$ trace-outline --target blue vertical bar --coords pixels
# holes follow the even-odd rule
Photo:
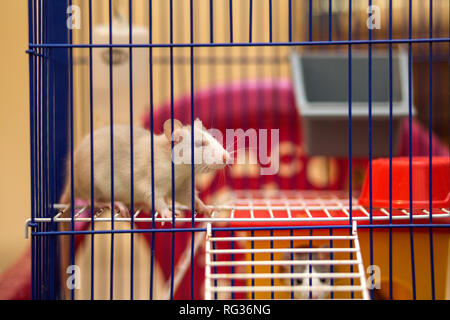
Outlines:
[[[45,136],[45,132],[46,104],[45,100],[44,61],[43,55],[44,53],[43,47],[38,51],[40,55],[39,60],[39,102],[40,106],[39,117],[39,143],[40,147],[39,151],[40,155],[40,192],[41,208],[40,212],[42,218],[47,216],[46,181],[45,173],[46,167],[46,154],[45,149],[46,145]],[[48,236],[40,238],[41,246],[41,254],[42,268],[40,273],[42,287],[43,289],[42,296],[43,300],[48,298],[46,284],[47,286],[47,276],[46,272],[47,262],[47,244]],[[42,26],[43,22],[42,15],[42,0],[39,0],[38,5],[39,26],[38,29],[38,41],[41,45],[43,42],[43,31]],[[42,225],[42,231],[47,231],[47,224]]]
[[[368,111],[369,133],[369,191],[369,203],[370,225],[374,224],[373,223],[373,196],[372,173],[372,138],[373,140],[372,131],[372,45],[373,44],[369,43],[368,48],[368,84],[369,82],[368,91]],[[374,252],[373,239],[373,230],[371,227],[369,230],[370,263],[370,265],[374,265],[374,257],[373,250]],[[372,29],[369,27],[368,32],[369,41],[373,40],[372,39]],[[372,300],[374,297],[374,289],[373,286],[370,292]],[[369,7],[372,8],[372,0],[369,0]],[[370,16],[372,16],[374,12],[370,12]]]
[[[251,247],[252,251],[251,256],[251,260],[253,263],[254,259],[254,251],[253,253],[254,245],[254,241],[255,240],[251,240]],[[255,272],[255,267],[252,263],[251,270],[252,276]],[[252,288],[255,286],[255,280],[253,277],[251,282]],[[255,292],[256,291],[252,290],[252,300],[255,300]],[[253,239],[254,237],[254,230],[252,230],[251,233],[251,238]]]
[[[393,125],[392,121],[393,115],[392,113],[393,109],[393,103],[392,64],[392,45],[393,44],[389,43],[389,223],[392,224],[392,161],[393,153],[392,155],[393,133]],[[392,277],[393,273],[393,261],[392,242],[392,228],[389,228],[389,285],[390,299],[393,300],[393,281]],[[392,40],[392,0],[389,0],[389,40]]]
[[[73,51],[72,46],[69,50],[69,95],[70,129],[70,159],[71,189],[71,201],[70,205],[71,215],[71,231],[74,232],[75,228],[74,213],[74,166],[73,164],[74,160],[74,132],[73,125],[74,127],[73,104]],[[72,232],[71,237],[71,264],[75,266],[75,236]],[[73,45],[73,33],[71,28],[69,31],[69,44]],[[74,300],[75,298],[75,291],[73,287],[71,290],[71,299]],[[72,4],[72,0],[69,0],[69,6],[73,5]]]
[[[40,183],[39,176],[40,172],[39,165],[40,161],[39,148],[39,139],[40,139],[38,131],[39,115],[39,94],[38,81],[39,75],[38,70],[38,56],[36,56],[34,62],[34,84],[35,92],[34,90],[35,116],[34,120],[35,122],[34,132],[35,140],[34,149],[35,155],[35,185],[36,197],[35,201],[36,205],[36,217],[41,217],[40,198]],[[36,295],[37,299],[41,299],[41,292],[40,271],[42,263],[40,257],[40,247],[41,237],[35,238],[36,260],[35,279],[36,277]],[[35,0],[33,4],[33,15],[35,23],[34,24],[34,43],[38,43],[37,36],[38,38],[37,28],[38,24],[37,11],[37,1]],[[41,231],[41,227],[42,226],[38,225],[36,230]],[[40,52],[36,49],[36,55]]]
[[[309,248],[313,248],[313,243],[312,239],[313,233],[313,228],[311,228],[309,234],[311,238],[309,241]],[[308,268],[309,268],[308,272],[310,273],[308,274],[312,274],[312,264],[309,264]],[[312,279],[311,276],[308,280],[310,289],[312,286]],[[310,252],[309,255],[309,261],[312,261],[312,252]],[[309,291],[309,299],[312,299],[312,291]]]
[[[68,92],[69,86],[68,49],[64,48],[52,48],[49,53],[49,58],[54,75],[53,79],[54,93],[53,102],[55,106],[55,119],[58,126],[69,127],[69,99]],[[48,6],[50,11],[48,18],[49,43],[55,43],[68,44],[68,32],[67,28],[60,28],[61,25],[65,26],[67,17],[66,13],[68,2],[67,0],[49,0]],[[68,145],[69,135],[68,130],[59,130],[55,138],[55,158],[54,160],[56,177],[55,178],[55,187],[58,191],[55,197],[59,199],[67,179],[66,164],[68,157]]]
[[[51,173],[50,154],[51,145],[50,134],[50,119],[52,113],[50,108],[51,106],[49,102],[49,89],[48,58],[48,49],[44,48],[43,52],[44,56],[43,61],[44,91],[45,117],[45,129],[44,133],[45,149],[45,163],[46,199],[46,217],[53,218],[52,206],[51,183],[50,177]],[[47,241],[46,245],[47,257],[47,266],[46,270],[47,278],[46,284],[48,288],[48,298],[53,300],[52,293],[52,288],[51,284],[54,273],[51,273],[53,259],[52,258],[52,247],[55,237],[51,236],[47,236]],[[47,14],[47,3],[43,2],[42,6],[43,32],[43,43],[47,43],[47,26],[46,22]],[[51,222],[46,225],[46,231],[51,231],[52,224]]]
[[[352,225],[352,205],[353,201],[352,182],[352,148],[352,47],[349,43],[348,50],[348,57],[349,63],[348,68],[349,84],[349,90],[348,94],[349,102],[348,112],[349,122],[349,127],[348,131],[349,139],[349,154],[348,158],[349,164],[348,163],[349,169],[349,224]],[[348,36],[350,42],[352,39],[352,0],[349,0],[349,14],[348,27],[349,25]],[[350,252],[350,259],[351,261],[354,255]],[[350,272],[353,272],[353,264],[350,267]],[[354,293],[352,290],[351,294],[351,298],[353,299]],[[351,247],[352,245],[352,240],[348,240]],[[351,285],[353,285],[353,279],[351,279]],[[349,230],[350,235],[352,230]]]
[[[35,161],[34,148],[35,143],[34,136],[34,115],[35,111],[34,102],[34,93],[35,89],[34,84],[34,51],[29,47],[28,51],[29,57],[29,105],[30,129],[30,172],[31,188],[30,192],[31,196],[31,222],[35,224],[35,205],[34,182],[35,178],[34,171],[34,165]],[[35,268],[36,264],[35,257],[35,236],[32,235],[31,242],[31,299],[36,299],[36,289]],[[28,0],[28,35],[30,44],[34,43],[33,27],[34,27],[33,11],[32,0]]]
[[[290,272],[291,274],[294,273],[294,268],[293,264],[290,264]],[[291,261],[295,260],[294,259],[294,253],[292,252],[291,251],[290,256]],[[293,240],[290,240],[290,248],[292,249],[294,245]],[[290,299],[294,299],[294,293],[295,292],[291,291]],[[294,280],[295,279],[291,278],[291,283],[290,281],[291,286],[294,286]],[[293,229],[290,229],[290,235],[292,238],[293,234],[294,236]]]
[[[249,0],[249,41],[251,44],[252,40],[252,33],[253,15],[253,1],[251,0]]]
[[[53,48],[48,51],[48,61],[50,76],[50,82],[52,94],[50,103],[54,105],[53,120],[54,125],[58,124],[58,127],[69,128],[69,57],[67,48]],[[59,0],[50,0],[46,2],[48,10],[48,15],[44,17],[46,25],[47,39],[47,43],[55,43],[68,44],[68,29],[65,28],[67,16],[66,12],[68,4],[67,0],[63,1]],[[54,141],[53,146],[53,164],[52,168],[54,172],[54,181],[55,199],[59,199],[67,179],[66,175],[71,173],[66,171],[66,164],[68,157],[68,152],[69,130],[58,130],[58,134],[53,136]],[[30,111],[33,124],[30,128],[32,132],[30,131],[33,162],[32,165],[32,200],[35,204],[32,208],[32,219],[38,214],[37,207],[37,195],[39,191],[36,178],[37,174],[37,130],[36,122],[37,116],[36,93],[36,57],[33,55],[30,76],[31,84],[33,90],[30,91],[30,99],[33,103]],[[30,0],[30,29],[31,35],[30,42],[35,44],[36,26],[35,9],[36,1]],[[36,238],[31,243],[35,248],[32,252],[32,266],[33,273],[36,277],[38,259],[35,245],[40,240]],[[62,286],[59,276],[55,276],[55,288]],[[55,269],[60,270],[60,259],[55,259]],[[60,258],[59,253],[55,248],[56,258]],[[35,292],[37,283],[35,282],[33,291]],[[33,298],[39,298],[36,294]],[[65,26],[62,28],[58,26]]]
[[[42,217],[47,217],[47,203],[46,180],[46,141],[45,132],[46,134],[45,122],[47,114],[45,96],[46,91],[45,88],[45,78],[44,74],[45,70],[44,64],[45,60],[43,57],[45,50],[41,47],[38,51],[40,55],[39,60],[39,96],[40,110],[39,115],[40,119],[39,126],[40,162],[41,198],[41,211]],[[44,288],[47,284],[47,265],[48,236],[41,237],[42,249],[42,257],[43,267],[41,271],[41,281]],[[39,25],[38,30],[38,41],[41,45],[43,42],[43,28],[42,5],[42,0],[38,0],[38,7]],[[48,225],[44,223],[42,232],[48,231],[47,229]],[[43,291],[43,298],[47,299],[47,292]]]
[[[230,43],[233,43],[233,0],[229,0],[229,17],[230,39]],[[229,94],[226,98],[226,102],[225,103],[228,108],[231,104]],[[234,274],[235,272],[235,268],[233,264],[231,267],[231,273]],[[231,286],[234,287],[235,285],[235,279],[231,279]],[[235,298],[235,293],[231,291],[231,299],[234,300]],[[234,253],[232,253],[231,256],[231,261],[234,262],[235,258]],[[234,231],[232,229],[230,232],[230,235],[233,239],[234,235]],[[235,245],[233,241],[231,243],[231,249],[235,249]],[[227,119],[226,122],[229,123],[231,119]],[[233,181],[230,181],[231,186],[233,185]]]
[[[149,68],[150,86],[149,90],[150,94],[150,119],[151,141],[150,151],[151,153],[151,186],[152,194],[151,192],[152,204],[152,229],[155,229],[156,226],[155,221],[155,194],[154,171],[154,110],[153,87],[153,51],[152,47],[149,47]],[[155,234],[156,233],[152,232],[151,251],[151,259],[150,282],[150,291],[149,296],[151,301],[153,298],[153,284],[154,270],[155,248]],[[152,44],[153,43],[152,30],[152,1],[149,1],[149,43]]]
[[[433,80],[432,82],[433,70],[432,71],[433,63],[433,43],[429,41],[429,124],[428,122],[429,130],[429,223],[432,224],[432,158],[432,127],[433,123],[432,118],[433,115],[432,110],[432,102],[433,104],[432,92]],[[430,271],[432,299],[435,300],[435,288],[434,265],[433,235],[433,229],[431,226],[429,229],[430,263]],[[433,37],[433,9],[432,0],[429,0],[429,38],[432,39]]]
[[[409,208],[410,214],[409,221],[412,226],[413,222],[413,191],[412,158],[412,44],[411,41],[408,45],[408,107],[409,111],[408,115],[409,131],[409,195],[410,200],[409,203]],[[413,233],[414,229],[409,227],[410,239],[411,265],[412,287],[413,300],[416,300],[416,293],[415,270],[414,247],[414,237]],[[409,0],[409,23],[408,34],[410,40],[412,37],[412,2],[413,1]]]
[[[42,182],[42,155],[41,150],[42,146],[41,131],[42,105],[41,94],[42,94],[41,79],[42,74],[41,70],[41,49],[37,49],[37,54],[38,54],[36,66],[37,84],[37,96],[35,97],[37,102],[37,122],[36,126],[37,148],[37,183],[38,187],[37,191],[38,209],[38,215],[41,219],[43,216],[43,201],[42,197],[43,193]],[[44,263],[42,258],[43,238],[39,236],[38,241],[37,252],[38,260],[40,264],[37,276],[40,289],[40,298],[44,300],[43,291],[43,283],[42,279],[43,265]],[[41,41],[40,31],[41,21],[39,11],[39,1],[35,0],[35,14],[37,25],[35,26],[36,30],[36,35],[35,40],[39,45]],[[43,231],[44,226],[39,226],[39,230]]]
[[[53,231],[52,228],[54,225],[52,221],[54,214],[53,210],[52,175],[51,151],[52,147],[51,121],[53,113],[51,109],[52,108],[50,90],[51,92],[50,84],[51,86],[49,70],[48,48],[44,48],[43,52],[44,56],[43,60],[44,80],[44,101],[46,110],[45,119],[45,167],[46,195],[46,216],[50,218],[51,222],[46,225],[47,231]],[[47,277],[46,284],[48,288],[47,299],[54,299],[53,281],[56,274],[53,269],[54,265],[53,249],[56,239],[54,236],[48,236],[46,245],[47,247],[47,271],[46,269]],[[48,43],[48,27],[47,23],[48,11],[48,3],[44,1],[42,6],[43,32],[43,43]]]
[[[111,166],[110,170],[111,180],[111,230],[114,230],[114,217],[115,213],[114,200],[114,133],[113,102],[113,67],[112,63],[113,59],[113,55],[112,46],[109,49],[109,75],[110,97],[110,150]],[[110,264],[110,300],[113,300],[113,292],[114,260],[114,233],[111,233],[111,241]],[[112,31],[112,0],[109,0],[109,42],[110,46],[113,42]]]
[[[173,45],[170,48],[170,84],[171,118],[171,137],[173,136],[174,122],[174,85],[173,81],[174,77],[173,52]],[[172,232],[172,241],[171,264],[171,271],[170,294],[170,298],[173,299],[174,291],[174,280],[175,248],[175,232]],[[172,189],[172,225],[175,229],[175,171],[173,159],[172,158],[171,165],[172,173],[171,177]],[[173,0],[170,0],[170,44],[173,44]],[[174,147],[174,142],[171,138],[171,153]]]
[[[55,106],[53,102],[54,92],[54,80],[51,60],[49,60],[51,49],[47,49],[46,54],[48,66],[48,85],[49,123],[49,169],[50,177],[49,175],[50,189],[50,212],[51,216],[50,231],[57,231],[57,225],[54,221],[54,205],[56,200],[55,195],[55,168],[54,164],[55,154]],[[50,249],[51,253],[50,258],[50,281],[49,285],[50,289],[50,294],[49,298],[53,300],[57,298],[57,280],[59,273],[56,262],[57,254],[57,244],[58,236],[52,236],[51,240]],[[49,40],[50,36],[49,27],[48,29],[49,22],[50,8],[47,1],[45,3],[45,22],[46,44]]]
[[[272,0],[269,0],[269,42],[272,43],[273,39],[273,5]]]
[[[214,24],[213,15],[214,17],[213,11],[214,9],[213,4],[213,0],[210,0],[210,4],[209,6],[210,12],[209,11],[210,19],[210,43],[213,43],[214,41]]]
[[[38,156],[39,160],[38,169],[38,177],[39,191],[38,195],[39,199],[39,213],[40,217],[45,217],[45,201],[44,197],[45,193],[43,171],[44,167],[43,162],[43,137],[42,133],[43,131],[42,127],[43,121],[43,98],[42,75],[42,50],[40,47],[38,50],[39,57],[38,58],[38,123]],[[40,244],[39,247],[39,259],[42,263],[39,275],[39,281],[41,285],[41,288],[44,288],[45,278],[44,267],[45,269],[45,237],[40,237],[39,240]],[[41,27],[42,23],[41,14],[41,0],[37,1],[37,19],[38,23],[37,28],[37,41],[40,45],[42,42],[42,32]],[[45,292],[42,290],[42,298],[45,299]],[[41,231],[45,231],[45,225],[42,225]]]
[[[235,272],[235,268],[233,264],[231,266],[231,273],[234,274]],[[233,250],[235,246],[234,243],[234,241],[231,241],[231,249]],[[231,281],[231,286],[234,287],[235,283],[234,277]],[[231,294],[231,299],[234,300],[235,298],[235,294],[233,291]],[[231,256],[231,261],[233,262],[235,260],[234,257],[234,253],[232,253]],[[233,239],[234,237],[234,232],[235,231],[231,230],[230,234]]]
[[[312,0],[309,0],[309,20],[308,18],[309,24],[309,38],[308,36],[309,41],[312,41],[312,12],[313,8],[312,4]]]
[[[349,83],[348,92],[348,116],[349,120],[348,125],[349,123],[348,134],[349,152],[348,157],[349,162],[348,166],[349,172],[349,224],[352,225],[352,48],[350,43],[348,46],[348,75],[349,79],[348,85]],[[348,36],[350,42],[352,38],[351,28],[352,29],[351,13],[352,7],[352,0],[349,0],[349,18],[348,23],[349,27]]]
[[[129,42],[130,46],[129,51],[129,75],[130,115],[130,165],[131,175],[130,173],[131,181],[130,180],[131,188],[131,193],[130,197],[131,201],[131,211],[130,213],[131,217],[130,228],[134,230],[134,162],[133,164],[134,156],[134,147],[133,124],[133,50],[132,45],[133,41],[132,30],[133,32],[132,23],[133,18],[132,13],[133,8],[132,5],[132,0],[129,0],[128,11],[129,9]],[[130,236],[130,300],[133,300],[134,294],[134,233],[131,231]]]
[[[216,243],[214,240],[212,243],[212,249],[215,250],[216,248]],[[217,291],[215,292],[214,293],[214,300],[216,300],[218,299],[218,295]],[[215,265],[213,268],[213,274],[217,274],[217,268]],[[213,261],[215,262],[217,260],[216,256],[217,256],[216,254],[212,254]],[[214,279],[214,288],[218,287],[217,286],[217,279]],[[212,237],[215,237],[215,231],[212,231]]]
[[[93,125],[93,75],[92,52],[92,46],[89,49],[89,89],[90,109],[90,151],[91,149],[90,157],[91,177],[90,181],[91,195],[91,230],[94,231],[95,229],[95,223],[94,219],[95,215],[94,208],[94,150]],[[94,298],[94,254],[94,233],[91,234],[91,295],[91,300],[95,299]],[[92,35],[92,0],[89,0],[89,44],[91,45],[93,40]]]
[[[194,84],[194,48],[192,45],[190,48],[190,65],[191,99],[190,104],[191,102],[191,150],[194,150]],[[191,152],[191,193],[191,219],[192,217],[191,227],[195,229],[195,211],[194,213],[195,205],[195,165],[194,152]],[[194,267],[195,249],[194,245],[195,239],[195,232],[191,232],[191,300],[195,299],[194,298]],[[194,15],[193,8],[193,0],[190,0],[190,43],[193,44],[194,42],[193,19]]]
[[[233,43],[233,0],[229,0],[229,25],[230,39],[230,43]]]
[[[272,241],[274,235],[273,230],[270,230],[270,239],[271,237],[270,244],[270,248],[272,249],[274,248],[274,244],[273,239]],[[270,269],[271,270],[271,274],[275,273],[274,272],[274,266],[272,263]],[[271,261],[274,261],[274,256],[273,252],[271,252],[270,257]],[[272,276],[271,281],[271,287],[274,287],[274,279]],[[274,292],[272,289],[271,294],[271,298],[273,301],[274,297]]]
[[[51,128],[52,106],[49,100],[51,88],[49,88],[49,77],[48,48],[42,48],[42,103],[43,115],[42,119],[43,125],[42,135],[43,155],[43,179],[44,201],[44,216],[50,218],[50,223],[44,224],[44,232],[52,231],[53,223],[53,213],[51,208],[53,208],[52,199],[51,161]],[[44,261],[45,265],[44,276],[44,284],[46,287],[45,299],[54,299],[53,292],[54,294],[53,282],[55,274],[52,270],[54,266],[53,251],[55,237],[49,235],[44,238]],[[41,2],[40,5],[42,23],[41,30],[41,43],[46,44],[48,38],[47,29],[47,2]]]
[[[328,23],[329,31],[328,40],[331,41],[332,41],[332,0],[329,0],[329,16]]]
[[[334,273],[334,265],[332,264],[330,264],[330,273]],[[333,248],[333,241],[331,238],[330,241],[329,245],[332,250]],[[330,237],[334,236],[333,235],[333,230],[331,227],[329,231]],[[330,254],[330,260],[333,260],[334,258],[334,254],[332,251]],[[333,286],[334,286],[334,278],[331,278],[330,281],[330,285]],[[333,299],[334,299],[334,291],[331,291],[330,294],[330,298]]]
[[[151,141],[150,151],[151,153],[151,186],[152,194],[151,192],[152,210],[152,229],[155,229],[156,226],[155,221],[155,199],[154,168],[154,110],[153,87],[153,51],[152,47],[149,47],[149,68],[150,86],[149,90],[150,94],[150,119]],[[150,285],[150,291],[149,296],[151,301],[153,298],[153,286],[154,270],[155,248],[155,232],[152,232],[151,250]],[[152,0],[149,3],[149,43],[152,44],[152,39]]]

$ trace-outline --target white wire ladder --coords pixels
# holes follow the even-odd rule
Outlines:
[[[211,300],[216,293],[230,293],[279,292],[314,291],[359,293],[362,299],[368,300],[369,296],[356,225],[354,220],[352,228],[352,234],[347,236],[253,236],[219,237],[213,237],[211,223],[207,224],[205,255],[205,300]],[[241,249],[237,248],[229,249],[214,249],[213,243],[233,241],[237,242],[254,241],[270,241],[279,240],[310,240],[348,240],[353,243],[347,248],[293,248]],[[214,272],[214,267],[235,266],[271,266],[294,265],[345,265],[357,267],[355,272],[305,273],[222,273]],[[218,260],[217,256],[224,254],[261,253],[259,252],[274,253],[291,253],[300,252],[304,253],[325,252],[333,253],[342,252],[352,253],[353,259],[343,260],[261,260],[232,261],[228,260]],[[331,279],[350,280],[352,285],[322,285],[318,286],[294,285],[272,285],[268,286],[254,285],[250,286],[246,285],[224,285],[215,280],[224,279],[230,280],[235,279],[309,279],[313,277],[317,277]],[[353,285],[353,280],[359,284]]]

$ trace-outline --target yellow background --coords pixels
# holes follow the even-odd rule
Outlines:
[[[30,173],[29,138],[29,112],[28,57],[25,52],[28,47],[28,36],[27,1],[2,1],[0,5],[0,41],[1,45],[0,56],[0,200],[1,207],[0,220],[0,273],[21,254],[27,243],[24,237],[24,222],[30,215]]]

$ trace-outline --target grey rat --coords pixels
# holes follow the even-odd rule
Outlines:
[[[154,135],[154,192],[155,210],[164,218],[170,218],[172,213],[166,200],[172,198],[172,155],[171,142],[173,138],[174,146],[187,161],[174,161],[175,201],[191,209],[191,196],[192,192],[191,183],[191,125],[183,126],[179,120],[174,119],[173,137],[171,129],[171,120],[167,119],[164,124],[164,133],[160,135]],[[128,217],[131,200],[130,127],[126,125],[113,125],[114,146],[114,207],[118,209],[121,216]],[[135,207],[139,206],[150,211],[152,207],[151,145],[151,132],[140,127],[134,127],[133,136],[134,199]],[[94,207],[111,207],[111,174],[110,127],[105,127],[94,131]],[[214,137],[207,132],[198,118],[194,123],[194,143],[195,173],[206,173],[224,168],[231,156]],[[88,135],[81,142],[74,152],[73,162],[74,172],[74,197],[90,201],[91,197],[91,185],[90,136]],[[70,181],[70,157],[67,163],[67,179],[64,192],[60,199],[60,203],[70,203],[71,186]],[[195,203],[194,208],[197,213],[211,214],[212,210],[202,202],[195,191]]]
[[[326,278],[312,277],[311,280],[312,289],[309,291],[294,291],[294,297],[298,299],[309,299],[311,290],[311,299],[324,299],[328,297],[330,293],[329,291],[318,290],[314,290],[314,287],[323,286],[330,286],[331,282],[331,278]],[[313,264],[315,265],[293,265],[293,273],[300,273],[309,274],[311,269],[311,273],[312,275],[320,273],[331,273],[331,266],[329,265]],[[331,260],[331,254],[324,252],[316,252],[312,253],[311,261],[324,260]],[[302,286],[310,288],[310,279],[307,277],[293,279],[293,286]],[[293,253],[294,260],[310,261],[310,253]],[[285,273],[291,273],[291,269],[290,266],[282,266],[281,271]],[[291,253],[286,252],[283,256],[283,260],[291,260]],[[285,279],[286,284],[290,285],[292,279]],[[319,248],[329,248],[329,245],[323,245]],[[309,246],[300,246],[296,248],[309,248]]]

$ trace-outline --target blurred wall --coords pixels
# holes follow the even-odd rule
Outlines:
[[[21,254],[27,243],[24,237],[24,222],[30,215],[29,138],[29,106],[28,67],[28,57],[25,52],[28,42],[27,1],[1,1],[0,8],[0,41],[1,45],[0,62],[0,200],[1,207],[0,216],[0,273]]]
[[[229,83],[233,81],[266,77],[289,77],[289,66],[287,58],[290,47],[219,47],[213,48],[203,47],[194,49],[194,86],[195,90],[217,84]],[[193,4],[194,16],[193,37],[195,43],[206,43],[212,41],[218,43],[230,42],[229,15],[229,0],[213,0],[213,34],[210,33],[210,0],[195,0]],[[89,51],[85,49],[76,49],[74,53],[75,98],[74,102],[76,138],[75,143],[89,131]],[[149,54],[149,48],[133,48],[133,70],[134,118],[135,124],[139,125],[144,112],[149,112],[149,80],[150,76],[148,58],[139,61],[137,56]],[[108,49],[93,49],[94,90],[93,94],[95,126],[99,127],[109,124],[109,66],[102,77],[102,68],[106,68],[95,56],[108,55]],[[116,49],[126,58],[114,73],[114,114],[115,122],[129,123],[129,83],[128,62],[129,48]],[[154,48],[153,53],[153,73],[154,103],[156,108],[170,100],[170,50],[166,48]],[[190,93],[190,48],[173,48],[173,91],[175,98]],[[170,43],[170,2],[165,0],[153,0],[152,5],[152,31],[153,43]],[[173,0],[173,43],[190,43],[190,14],[189,1],[181,0]],[[253,11],[252,42],[269,41],[269,1],[255,1]],[[249,2],[233,0],[233,42],[247,42],[249,38]],[[289,0],[273,0],[273,41],[288,42],[288,25],[287,21]],[[129,9],[127,0],[112,0],[113,22],[123,22],[113,30],[113,42],[128,43],[128,21]],[[93,43],[109,42],[97,29],[103,26],[108,29],[109,8],[107,0],[94,1],[92,7]],[[149,17],[149,0],[133,0],[133,31],[142,28],[144,34],[148,29]],[[74,43],[89,43],[89,13],[88,2],[83,0],[73,0],[81,8],[81,29],[73,31]],[[137,70],[141,73],[146,82],[140,85]],[[135,34],[133,43],[142,43]],[[123,74],[117,70],[125,65]],[[294,30],[293,34],[299,38],[300,34]],[[105,92],[94,87],[103,87]],[[294,1],[297,5],[302,2]],[[125,36],[116,38],[120,34]]]

